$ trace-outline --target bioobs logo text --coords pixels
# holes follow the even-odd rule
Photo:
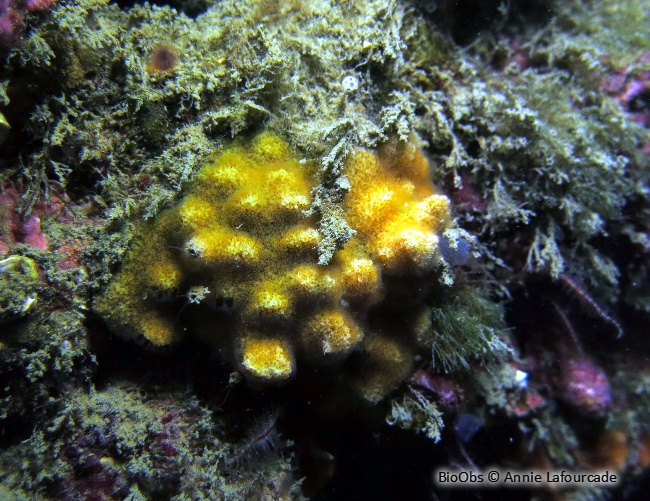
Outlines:
[[[437,485],[442,485],[451,487],[453,486],[458,487],[484,485],[485,483],[485,477],[483,473],[479,473],[469,470],[454,471],[441,469],[434,472],[434,480]]]

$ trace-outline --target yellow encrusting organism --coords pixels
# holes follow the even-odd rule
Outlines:
[[[424,287],[434,281],[426,276],[438,262],[438,236],[450,223],[449,200],[436,192],[429,179],[429,165],[421,150],[411,143],[389,142],[376,152],[358,148],[346,161],[342,172],[351,185],[341,201],[345,219],[356,234],[334,254],[329,265],[318,264],[323,222],[312,210],[312,192],[319,182],[316,164],[300,160],[285,139],[271,132],[263,132],[247,143],[242,142],[221,151],[197,173],[191,188],[179,204],[148,225],[125,261],[123,269],[94,306],[116,331],[145,339],[155,346],[165,346],[180,338],[184,331],[193,332],[214,346],[251,379],[259,383],[285,380],[296,373],[296,359],[312,366],[336,365],[352,355],[361,358],[350,386],[369,403],[379,401],[409,374],[418,333],[420,305],[392,304],[419,283]],[[225,314],[218,304],[231,303],[233,309]],[[184,299],[192,305],[179,315]],[[190,294],[190,290],[202,290],[200,297]],[[395,315],[407,316],[396,322]]]
[[[437,262],[438,234],[450,224],[449,201],[446,196],[435,193],[428,177],[428,163],[421,150],[410,144],[401,148],[395,148],[393,144],[389,144],[377,155],[364,150],[357,151],[346,163],[344,173],[348,178],[352,187],[345,200],[347,222],[359,233],[355,238],[363,240],[371,256],[381,263],[388,274],[417,274],[431,269]]]
[[[246,373],[256,378],[269,380],[274,379],[285,379],[291,375],[293,371],[293,363],[291,353],[289,348],[282,340],[274,339],[245,339],[243,340],[242,355],[242,365]]]
[[[412,354],[405,344],[385,336],[370,334],[364,344],[364,352],[372,362],[369,366],[357,380],[355,386],[356,391],[366,400],[373,403],[380,401],[386,394],[387,390],[393,389],[408,376],[412,369]]]
[[[172,291],[176,289],[180,286],[182,275],[182,271],[172,262],[161,260],[152,264],[148,272],[148,282],[153,290],[168,291]]]
[[[143,335],[147,339],[155,346],[162,346],[170,344],[175,338],[174,326],[170,320],[151,312],[146,312],[140,320],[139,325]]]
[[[359,343],[363,336],[363,330],[340,308],[320,312],[308,319],[301,334],[306,345],[316,345],[318,350],[317,353],[325,355],[344,353],[348,351]]]

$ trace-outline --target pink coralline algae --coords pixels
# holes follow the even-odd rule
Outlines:
[[[512,38],[505,35],[499,35],[499,41],[504,43],[509,48],[506,54],[497,54],[493,62],[494,67],[498,70],[502,71],[511,66],[515,66],[519,71],[523,71],[529,67],[531,58],[530,49],[525,46],[522,37],[518,36],[512,37]]]
[[[546,405],[546,402],[544,398],[533,390],[522,390],[520,393],[515,395],[514,398],[509,399],[505,406],[506,413],[510,416],[519,418],[524,417],[529,415],[538,409]]]
[[[440,403],[452,409],[457,409],[460,405],[463,399],[463,391],[452,381],[446,377],[433,375],[428,371],[424,369],[419,369],[412,375],[411,382],[421,387],[425,388],[435,395]]]
[[[64,222],[71,219],[64,209],[64,203],[56,196],[51,203],[37,203],[29,216],[23,217],[18,210],[21,194],[11,187],[0,193],[0,256],[9,253],[13,246],[21,243],[45,251],[48,247],[48,240],[41,228],[41,220],[43,216],[51,216],[56,215],[59,220]]]
[[[650,71],[633,72],[635,65],[630,65],[605,80],[602,85],[604,91],[618,101],[634,122],[646,127],[650,127]],[[650,60],[650,53],[645,53],[640,57],[639,62],[647,64]]]
[[[0,48],[10,49],[21,37],[24,26],[24,19],[26,14],[30,12],[44,12],[50,10],[57,0],[0,0]]]
[[[476,183],[468,176],[462,176],[459,185],[455,185],[453,177],[450,176],[445,182],[446,190],[449,197],[450,197],[455,208],[463,212],[478,213],[485,214],[487,207],[487,202],[482,196]]]
[[[47,239],[41,230],[39,214],[34,213],[26,218],[21,217],[17,210],[20,195],[13,189],[6,189],[0,196],[0,207],[2,207],[0,214],[0,255],[7,254],[16,243],[24,243],[44,251],[47,247]]]
[[[41,12],[49,10],[54,4],[57,0],[27,0],[26,3],[27,10],[31,12],[39,11]]]
[[[81,267],[80,257],[86,247],[86,243],[76,238],[72,243],[61,246],[55,250],[58,255],[63,257],[56,263],[58,269],[66,271],[75,269]]]
[[[19,233],[24,243],[41,250],[45,250],[48,245],[47,239],[41,230],[41,226],[40,217],[33,215],[27,218],[19,229]]]
[[[587,357],[577,357],[564,360],[561,367],[561,378],[560,389],[562,398],[573,407],[587,414],[601,415],[611,407],[612,400],[609,382],[604,370]]]
[[[9,47],[14,44],[22,30],[24,23],[23,14],[20,9],[16,9],[15,2],[10,0],[0,0],[0,45],[2,46]]]

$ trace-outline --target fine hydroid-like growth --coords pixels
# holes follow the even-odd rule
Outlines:
[[[268,410],[259,416],[248,430],[246,438],[238,444],[233,452],[227,459],[228,465],[243,469],[249,469],[253,467],[257,464],[272,457],[277,457],[281,455],[283,444],[282,439],[277,429],[277,422],[282,410],[283,409],[277,407]]]

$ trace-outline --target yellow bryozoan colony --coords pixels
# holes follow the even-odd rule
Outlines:
[[[162,214],[146,228],[125,261],[123,269],[94,306],[117,333],[144,338],[157,347],[175,342],[186,330],[210,343],[231,363],[255,382],[276,382],[294,375],[298,358],[308,366],[338,366],[351,355],[359,358],[351,384],[367,401],[378,401],[410,373],[417,333],[428,326],[421,306],[417,304],[417,290],[436,282],[427,274],[438,262],[438,234],[449,225],[449,199],[436,193],[429,179],[428,163],[421,151],[412,144],[388,144],[376,152],[358,149],[346,162],[344,172],[351,186],[342,203],[346,220],[356,233],[326,266],[317,264],[320,236],[318,215],[308,215],[318,171],[312,164],[300,160],[284,139],[265,131],[246,144],[226,148],[199,171],[189,192],[176,207]]]

